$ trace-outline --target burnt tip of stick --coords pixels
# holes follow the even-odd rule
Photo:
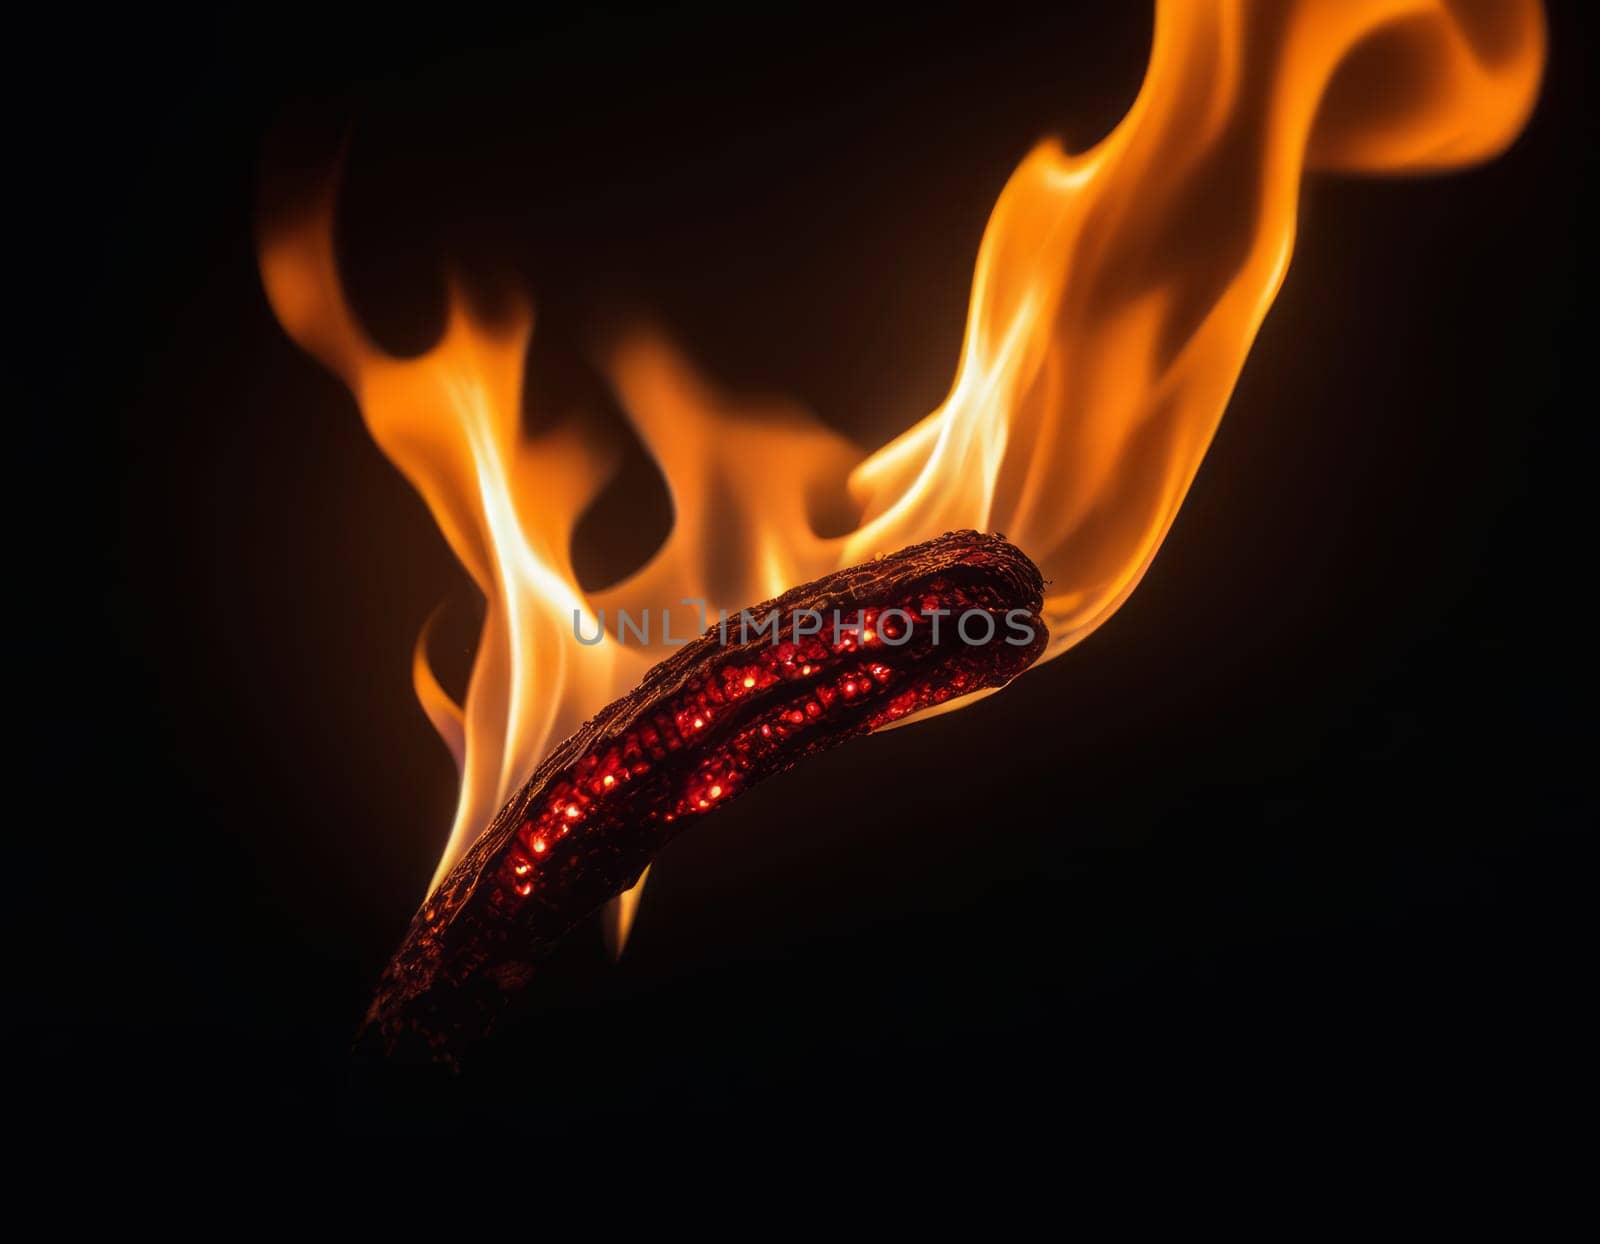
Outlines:
[[[600,711],[547,757],[418,911],[380,983],[357,1043],[358,1051],[394,1060],[457,1063],[461,1055],[491,1030],[508,1003],[533,981],[538,960],[585,917],[632,884],[666,842],[754,785],[825,749],[967,695],[1003,685],[1034,662],[1047,645],[1041,574],[1027,556],[1001,536],[960,530],[834,573],[743,610],[650,669],[637,687]]]

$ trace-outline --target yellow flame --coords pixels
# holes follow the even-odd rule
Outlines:
[[[620,957],[631,931],[650,871],[648,865],[633,886],[616,897],[608,911],[609,919],[605,922],[604,933],[607,947],[615,959]]]
[[[520,430],[521,375],[532,315],[484,318],[453,288],[445,333],[422,357],[389,358],[364,335],[341,291],[333,245],[335,188],[263,222],[259,256],[266,290],[285,331],[350,385],[376,443],[425,499],[449,545],[486,598],[488,610],[463,706],[449,702],[418,646],[413,675],[420,701],[462,767],[459,804],[435,885],[554,743],[635,682],[663,647],[575,640],[572,612],[658,611],[690,598],[730,612],[836,568],[957,527],[1005,531],[1045,571],[1052,657],[1100,626],[1141,580],[1180,507],[1291,257],[1301,179],[1308,169],[1400,174],[1453,167],[1494,156],[1518,134],[1536,98],[1546,47],[1538,0],[1172,0],[1158,4],[1148,74],[1125,119],[1096,147],[1074,155],[1047,141],[1028,155],[1002,191],[981,243],[961,357],[948,398],[938,409],[868,458],[798,408],[742,409],[717,393],[659,338],[638,333],[613,350],[606,369],[623,406],[668,483],[676,521],[666,543],[638,573],[600,593],[580,589],[568,555],[575,521],[608,479],[609,457],[574,425],[532,438]],[[864,517],[846,537],[820,538],[809,520],[815,496],[844,478]],[[613,907],[613,941],[620,948],[638,901],[638,888]]]

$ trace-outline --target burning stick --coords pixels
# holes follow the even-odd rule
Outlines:
[[[530,983],[536,961],[588,914],[634,883],[656,852],[700,815],[722,806],[755,783],[846,739],[983,688],[1001,686],[1030,665],[1045,648],[1041,576],[1031,560],[1002,538],[968,531],[953,533],[804,585],[716,627],[651,669],[635,690],[606,707],[546,759],[417,913],[379,985],[359,1041],[393,1055],[449,1062],[489,1031],[507,1000]]]

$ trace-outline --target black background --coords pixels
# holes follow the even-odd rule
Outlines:
[[[956,356],[976,243],[1005,175],[1042,134],[1086,146],[1114,124],[1138,87],[1150,30],[1140,5],[1059,6],[1044,14],[988,3],[949,13],[796,9],[757,17],[435,13],[418,25],[382,12],[119,18],[66,58],[17,165],[35,222],[17,240],[38,321],[18,365],[40,394],[23,400],[16,572],[33,640],[17,651],[13,709],[29,742],[14,830],[21,840],[17,1090],[61,1119],[83,1094],[99,1127],[133,1120],[153,1104],[224,1130],[447,1129],[495,1119],[534,1135],[629,1131],[696,1113],[783,1128],[805,1119],[866,1133],[1026,1118],[1074,1131],[1088,1102],[1136,1103],[1188,1096],[1446,1128],[1566,1105],[1585,979],[1575,838],[1593,822],[1587,665],[1592,357],[1578,323],[1581,199],[1592,147],[1579,5],[1554,8],[1550,76],[1528,132],[1499,162],[1436,180],[1309,182],[1293,266],[1190,496],[1148,579],[1112,621],[1078,649],[975,708],[834,753],[750,796],[667,851],[622,964],[607,965],[596,933],[579,934],[551,966],[537,1009],[462,1079],[350,1074],[344,1053],[369,989],[430,874],[453,803],[453,770],[409,694],[408,648],[429,610],[449,598],[470,635],[469,592],[424,509],[368,440],[347,392],[281,336],[259,290],[250,235],[263,145],[273,133],[351,135],[341,246],[358,305],[393,349],[428,343],[447,261],[483,288],[528,288],[539,304],[529,418],[577,406],[616,419],[584,358],[617,314],[653,315],[727,388],[792,395],[871,446],[938,404]],[[643,556],[667,519],[659,484],[638,452],[583,529],[579,561],[597,579]]]

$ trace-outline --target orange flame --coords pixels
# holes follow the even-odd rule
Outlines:
[[[1025,158],[1002,192],[980,245],[962,354],[948,398],[936,411],[867,458],[799,409],[737,409],[711,389],[662,341],[640,334],[607,359],[609,379],[669,487],[676,520],[666,543],[638,573],[602,592],[584,593],[568,556],[575,522],[608,479],[608,457],[574,425],[530,438],[519,419],[529,312],[491,322],[453,288],[445,333],[422,357],[389,358],[364,335],[341,291],[333,242],[334,190],[263,223],[259,256],[266,292],[287,333],[346,380],[379,447],[416,488],[489,605],[463,706],[453,704],[431,672],[420,639],[413,669],[417,695],[462,768],[458,809],[435,885],[554,743],[627,688],[665,651],[658,632],[648,645],[576,642],[573,611],[641,614],[695,598],[730,612],[815,576],[957,527],[1003,531],[1035,559],[1049,583],[1050,657],[1081,641],[1119,606],[1145,574],[1191,483],[1292,254],[1300,182],[1307,169],[1402,173],[1454,167],[1494,156],[1518,134],[1534,102],[1544,62],[1545,27],[1537,0],[1174,0],[1158,3],[1148,75],[1125,119],[1094,149],[1074,155],[1047,141]],[[864,517],[842,538],[819,538],[807,516],[813,494],[844,477]],[[614,905],[613,941],[620,946],[638,898],[634,892]]]

